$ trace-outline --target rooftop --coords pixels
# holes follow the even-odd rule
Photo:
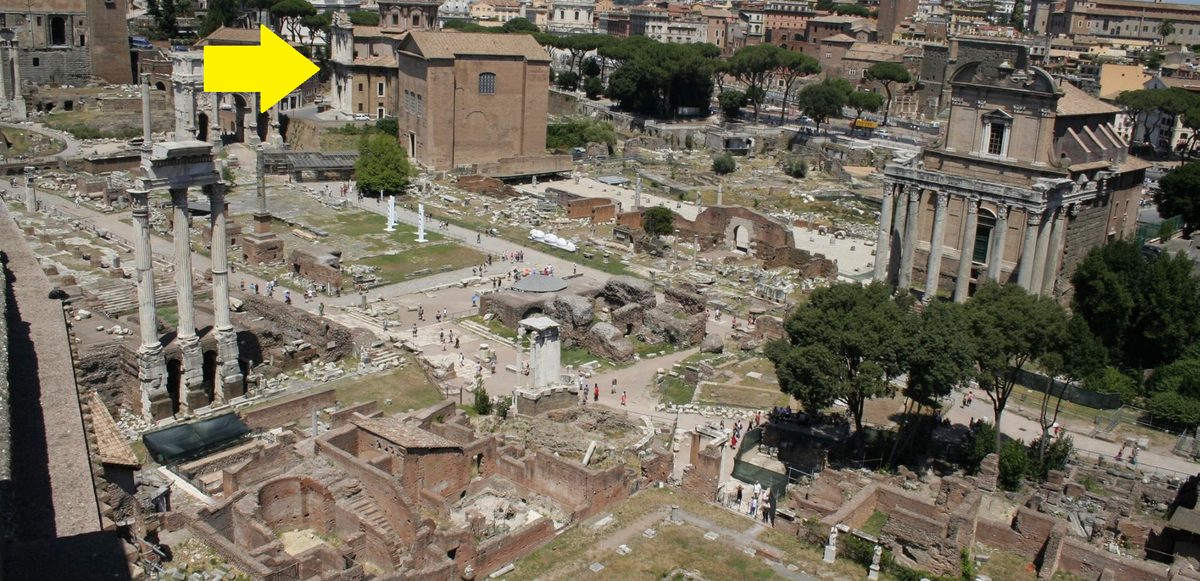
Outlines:
[[[121,433],[114,420],[97,393],[93,391],[88,396],[88,404],[91,412],[93,429],[95,433],[97,445],[97,454],[103,464],[132,468],[140,468],[140,463]]]
[[[396,417],[377,419],[356,419],[352,422],[361,429],[365,430],[405,448],[455,448],[460,447],[457,443],[422,429],[408,422]]]
[[[452,59],[462,56],[474,56],[497,57],[511,56],[522,57],[530,61],[550,62],[546,52],[531,35],[514,35],[481,33],[412,31],[402,43],[401,49],[431,59]]]
[[[1057,102],[1057,115],[1062,116],[1095,115],[1120,113],[1121,109],[1089,95],[1069,82],[1062,82],[1059,88],[1065,93]]]
[[[521,326],[535,330],[544,330],[558,327],[558,324],[553,320],[544,316],[533,316],[518,322]]]
[[[535,293],[560,292],[566,288],[566,284],[562,279],[555,277],[536,274],[530,274],[510,286],[514,290]]]

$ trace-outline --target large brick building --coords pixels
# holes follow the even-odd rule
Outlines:
[[[953,293],[954,300],[965,300],[974,286],[990,280],[1020,285],[1032,293],[1069,301],[1071,291],[1069,281],[1077,264],[1090,248],[1133,235],[1146,162],[1128,155],[1128,145],[1112,127],[1119,109],[1088,95],[1071,84],[1055,80],[1042,69],[1029,65],[1021,46],[1013,61],[983,58],[958,63],[946,77],[951,89],[950,111],[944,140],[907,162],[887,165],[874,277],[894,281],[901,289],[922,288],[927,301],[940,291]],[[999,44],[1001,53],[1014,47]]]
[[[17,30],[19,75],[23,83],[83,85],[95,78],[110,83],[129,84],[133,78],[124,0],[0,0],[0,27]],[[12,82],[12,71],[5,71],[4,86]]]
[[[545,150],[550,58],[532,36],[476,33],[411,31],[402,41],[397,52],[400,109],[398,115],[401,141],[416,160],[429,167],[445,169],[493,164],[503,159],[544,157]]]
[[[380,26],[353,26],[344,14],[335,14],[331,31],[332,43],[330,63],[333,73],[332,108],[347,114],[363,114],[378,118],[398,115],[400,106],[398,99],[396,51],[405,34],[411,30],[428,30],[436,26],[438,3],[424,0],[379,0]]]

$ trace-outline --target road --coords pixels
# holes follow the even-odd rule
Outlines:
[[[0,122],[0,127],[23,130],[42,134],[66,142],[66,148],[61,152],[55,155],[36,158],[31,158],[30,161],[36,161],[48,158],[57,160],[64,159],[72,159],[82,155],[82,143],[67,133],[30,124],[17,124],[4,122]]]

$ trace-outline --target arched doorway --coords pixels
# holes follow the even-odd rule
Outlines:
[[[734,232],[734,245],[735,249],[742,252],[749,253],[750,238],[748,226],[736,226]]]
[[[178,413],[180,409],[182,373],[182,361],[170,358],[167,362],[167,389],[172,405],[172,414]]]
[[[155,83],[155,89],[161,91],[165,91],[166,89],[165,84],[161,81],[159,81]]]
[[[257,113],[256,121],[257,127],[257,134],[260,141],[266,142],[270,127],[270,113]]]
[[[197,115],[196,124],[197,128],[196,132],[197,136],[197,140],[207,142],[209,139],[208,133],[209,127],[209,116],[205,113],[200,113]]]
[[[233,136],[231,141],[236,142],[245,142],[245,123],[246,115],[249,110],[248,104],[245,98],[239,94],[233,94],[234,103],[232,108],[234,117],[233,128]]]
[[[51,44],[57,46],[66,45],[67,43],[66,31],[64,18],[60,17],[53,17],[50,21]]]

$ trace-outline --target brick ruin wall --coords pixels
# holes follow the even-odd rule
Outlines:
[[[502,476],[534,492],[547,496],[572,510],[577,520],[583,520],[628,498],[631,492],[623,464],[601,471],[592,471],[582,466],[545,454],[530,451],[522,458],[502,456],[497,463],[497,472]]]
[[[361,415],[365,417],[371,417],[376,414],[378,401],[373,400],[372,401],[357,403],[350,405],[329,414],[330,429],[336,429],[348,424],[355,414]]]
[[[272,428],[309,416],[313,408],[322,409],[336,405],[336,395],[334,390],[331,388],[326,390],[282,402],[263,405],[241,414],[243,422],[252,429],[259,428]]]
[[[410,545],[413,541],[420,518],[413,509],[414,503],[404,497],[402,492],[390,475],[359,460],[354,454],[338,448],[332,440],[327,442],[316,441],[316,454],[326,458],[350,476],[362,482],[364,488],[374,501],[402,542]],[[343,429],[353,435],[355,428],[349,426]]]
[[[315,355],[326,361],[336,361],[352,354],[355,346],[351,329],[303,310],[290,307],[277,300],[258,295],[238,293],[238,298],[243,301],[244,317],[238,317],[248,330],[255,333],[262,351],[277,349],[298,340],[312,344]],[[242,352],[242,358],[252,358],[250,353]],[[260,363],[262,359],[255,359],[255,364]]]
[[[577,407],[580,401],[579,390],[575,387],[557,387],[539,390],[535,392],[531,390],[521,390],[516,393],[515,409],[520,415],[531,416],[537,416],[555,410]]]

